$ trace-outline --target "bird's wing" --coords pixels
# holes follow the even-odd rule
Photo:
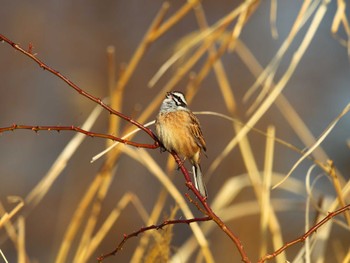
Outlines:
[[[191,119],[190,130],[192,134],[193,134],[196,139],[197,144],[205,151],[206,151],[206,143],[202,133],[199,121],[195,115],[191,114],[190,115]]]

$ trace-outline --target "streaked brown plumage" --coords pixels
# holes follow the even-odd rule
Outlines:
[[[206,144],[197,117],[188,109],[186,101],[183,94],[180,92],[175,91],[173,92],[169,92],[164,100],[156,120],[156,132],[160,141],[169,152],[173,151],[189,160],[191,162],[194,175],[194,180],[195,186],[203,197],[207,197],[207,191],[203,179],[200,166],[200,156],[202,148],[206,152]]]

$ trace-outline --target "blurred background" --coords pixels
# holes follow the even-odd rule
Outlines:
[[[121,70],[129,61],[163,3],[159,0],[149,1],[124,0],[112,1],[2,1],[0,11],[0,33],[27,49],[30,42],[36,56],[74,82],[81,88],[99,98],[109,97],[106,47],[115,46],[115,62]],[[14,123],[30,125],[72,125],[81,126],[94,107],[94,103],[80,95],[66,84],[5,43],[0,43],[0,127],[10,126]],[[350,88],[349,59],[346,48],[333,38],[330,30],[337,8],[337,2],[332,0],[314,38],[283,93],[316,138],[350,101]],[[87,137],[41,203],[27,214],[25,224],[27,254],[33,262],[54,262],[68,225],[79,202],[102,165],[103,159],[91,164],[90,158],[105,148],[106,140]],[[8,212],[14,207],[7,201],[6,196],[18,196],[25,198],[46,173],[70,139],[74,136],[74,132],[32,132],[23,129],[0,134],[0,200]],[[159,92],[182,62],[172,69],[152,88],[148,88],[148,82],[174,52],[177,43],[199,29],[194,13],[190,12],[149,47],[126,86],[123,99],[123,113],[130,116],[138,116]],[[276,26],[279,36],[276,40],[271,36],[270,15],[270,1],[262,1],[243,28],[240,38],[251,51],[262,66],[268,65],[289,33],[302,5],[302,1],[278,1]],[[161,189],[161,185],[143,166],[126,156],[122,156],[118,162],[118,168],[107,196],[102,205],[101,223],[103,219],[128,190],[138,196],[147,210],[151,211]],[[256,80],[235,52],[227,52],[221,58],[237,103],[237,117],[245,123],[251,117],[245,113],[254,99],[243,103],[243,96]],[[209,158],[202,158],[202,167],[205,172],[217,156],[233,137],[232,123],[213,116],[199,115],[207,144]],[[346,114],[322,144],[323,148],[345,178],[349,180],[349,144],[350,118]],[[133,207],[128,206],[88,262],[95,262],[96,256],[110,251],[121,239],[123,234],[139,229],[144,224]],[[192,111],[212,111],[229,114],[212,71],[200,85],[199,91],[191,103]],[[220,164],[207,183],[210,198],[214,198],[227,179],[248,173],[237,146]],[[290,240],[304,233],[303,220],[306,192],[297,196],[278,190],[272,192],[273,198],[288,196],[299,201],[299,209],[278,213],[285,240]],[[227,223],[238,234],[253,260],[259,257],[259,214],[254,214]],[[275,125],[276,136],[303,150],[304,145],[274,104],[255,126],[265,132],[268,125]],[[239,258],[227,236],[217,229],[210,234],[210,247],[217,262],[238,262]],[[209,24],[212,25],[239,5],[241,1],[208,1],[201,2]],[[277,144],[273,169],[277,173],[286,174],[301,155]],[[263,170],[266,138],[259,134],[252,132],[248,135],[258,168]],[[304,27],[297,36],[276,74],[276,80],[281,77],[304,36],[311,21],[307,21]],[[17,261],[16,250],[4,229],[0,229],[0,248],[10,262]],[[188,225],[179,225],[174,227],[174,234],[171,246],[174,252],[192,234]],[[138,237],[127,242],[121,253],[105,262],[128,262],[138,241]],[[334,188],[325,176],[317,184],[318,190],[326,195],[335,196]],[[91,130],[107,133],[109,113],[104,112]],[[292,175],[293,179],[304,180],[307,171],[313,163],[307,159]],[[350,243],[349,232],[335,226],[333,230],[340,236],[340,246],[347,250]],[[150,153],[164,169],[168,154],[149,149]],[[182,193],[187,192],[182,174],[175,170],[174,183]],[[166,19],[184,5],[186,1],[171,1]],[[253,190],[249,189],[240,194],[235,201],[254,200]],[[175,202],[169,198],[159,222],[169,214]],[[186,91],[188,77],[176,86],[177,90]],[[135,141],[152,142],[146,135],[135,136]],[[301,246],[287,250],[291,260]],[[192,70],[197,72],[205,60],[205,56]],[[200,214],[192,206],[195,216]],[[342,28],[338,34],[345,37]],[[149,120],[155,119],[156,111]]]

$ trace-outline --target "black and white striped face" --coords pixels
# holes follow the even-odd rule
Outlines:
[[[161,107],[161,111],[164,112],[169,112],[173,111],[182,110],[188,111],[187,102],[185,98],[183,93],[178,91],[173,91],[171,92],[167,92],[166,98],[164,100]]]
[[[178,107],[183,107],[187,108],[187,102],[185,98],[183,93],[178,91],[172,91],[174,92],[169,92],[167,93],[167,97],[170,97],[175,103]]]

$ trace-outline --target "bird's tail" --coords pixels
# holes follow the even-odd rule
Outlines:
[[[199,192],[204,198],[207,198],[207,190],[205,184],[203,180],[203,177],[200,166],[199,164],[193,164],[192,168],[194,177],[194,184],[196,188]]]

